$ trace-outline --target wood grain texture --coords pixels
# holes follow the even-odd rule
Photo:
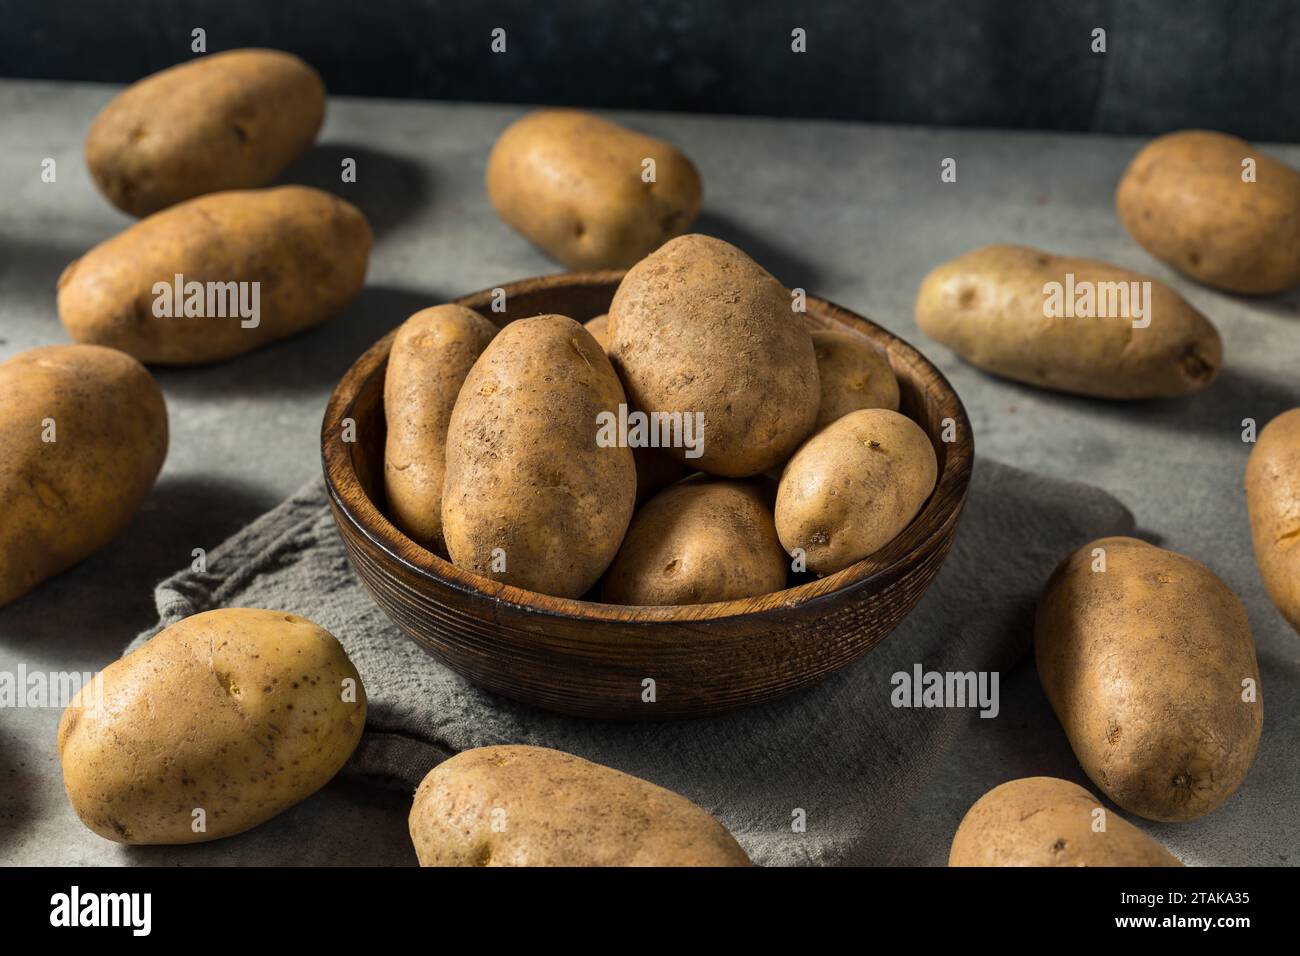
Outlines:
[[[912,524],[879,553],[835,574],[757,598],[692,606],[630,607],[558,598],[527,591],[468,573],[413,543],[386,518],[381,476],[385,429],[382,401],[383,379],[394,331],[375,344],[354,364],[333,392],[322,426],[322,460],[333,514],[354,567],[382,610],[411,638],[474,683],[527,704],[581,716],[616,719],[663,719],[705,715],[747,706],[805,688],[873,648],[897,626],[921,598],[951,546],[973,466],[973,438],[964,406],[941,373],[910,345],[866,319],[830,303],[809,296],[806,313],[811,326],[861,334],[884,350],[900,383],[901,411],[919,423],[933,441],[940,466],[936,489]],[[505,285],[507,312],[491,312],[491,289],[456,300],[501,325],[518,318],[547,313],[565,314],[581,322],[606,311],[622,272],[609,271],[548,276]],[[655,680],[656,702],[642,702],[643,679]],[[940,441],[945,418],[955,422],[956,441]],[[356,441],[343,442],[343,427],[354,420]]]

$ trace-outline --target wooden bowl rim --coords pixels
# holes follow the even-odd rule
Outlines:
[[[322,464],[328,493],[336,511],[375,546],[418,578],[452,588],[471,598],[486,598],[522,609],[579,620],[617,623],[694,622],[760,615],[792,607],[808,608],[850,590],[871,589],[872,584],[887,577],[906,557],[943,533],[962,507],[973,467],[973,437],[964,405],[944,375],[916,348],[873,321],[828,301],[808,295],[807,313],[821,312],[864,335],[899,363],[930,375],[941,391],[941,414],[956,421],[956,440],[948,444],[936,485],[925,505],[904,531],[879,552],[829,576],[757,597],[694,605],[628,606],[557,597],[527,590],[466,571],[417,544],[389,521],[362,487],[352,462],[351,445],[338,439],[342,420],[348,417],[363,386],[385,364],[399,326],[389,331],[356,360],[333,390],[324,415],[321,432]],[[483,311],[503,289],[508,302],[511,295],[580,286],[616,285],[626,270],[557,273],[520,280],[459,297],[452,303]]]

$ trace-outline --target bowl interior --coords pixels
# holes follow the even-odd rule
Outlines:
[[[322,452],[329,491],[335,505],[359,531],[413,575],[462,591],[557,615],[609,621],[698,621],[759,613],[806,604],[884,573],[934,535],[941,535],[962,505],[973,461],[973,444],[969,422],[961,402],[941,373],[913,347],[869,320],[823,300],[808,297],[806,317],[810,327],[861,334],[887,355],[900,386],[900,410],[922,426],[934,446],[940,470],[934,491],[913,522],[881,551],[836,573],[769,594],[741,600],[686,606],[633,607],[554,597],[508,585],[462,570],[411,541],[387,518],[382,476],[385,424],[382,399],[384,375],[395,329],[370,348],[347,373],[332,396],[322,428]],[[456,302],[476,310],[500,326],[519,318],[549,313],[563,314],[582,322],[607,310],[623,272],[566,273],[523,281],[459,298]],[[344,429],[350,419],[354,440],[343,440]]]

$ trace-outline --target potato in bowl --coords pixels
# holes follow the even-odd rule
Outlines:
[[[336,387],[321,428],[322,458],[332,510],[355,569],[381,608],[401,630],[447,664],[481,686],[537,706],[578,715],[622,719],[663,719],[721,712],[777,697],[811,684],[864,653],[890,633],[920,599],[951,544],[970,476],[974,439],[961,401],[938,370],[916,349],[867,319],[826,301],[809,296],[805,320],[811,328],[858,334],[885,356],[899,384],[899,410],[918,425],[933,445],[937,466],[936,487],[909,525],[874,555],[823,577],[791,577],[783,590],[747,598],[689,605],[632,606],[544,594],[465,570],[414,542],[390,520],[382,483],[385,424],[383,384],[394,332],[362,355]],[[455,300],[505,328],[516,320],[555,313],[581,323],[607,312],[623,274],[613,271],[551,276],[505,285],[505,312],[494,312],[492,289]],[[866,601],[876,610],[864,616]]]

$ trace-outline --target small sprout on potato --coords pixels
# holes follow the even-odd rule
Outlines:
[[[503,833],[507,831],[508,823],[508,818],[507,811],[502,807],[494,807],[490,812],[490,831],[496,833]]]
[[[641,683],[642,691],[641,698],[644,703],[653,703],[657,701],[656,694],[657,687],[656,682],[653,678],[644,678]]]

